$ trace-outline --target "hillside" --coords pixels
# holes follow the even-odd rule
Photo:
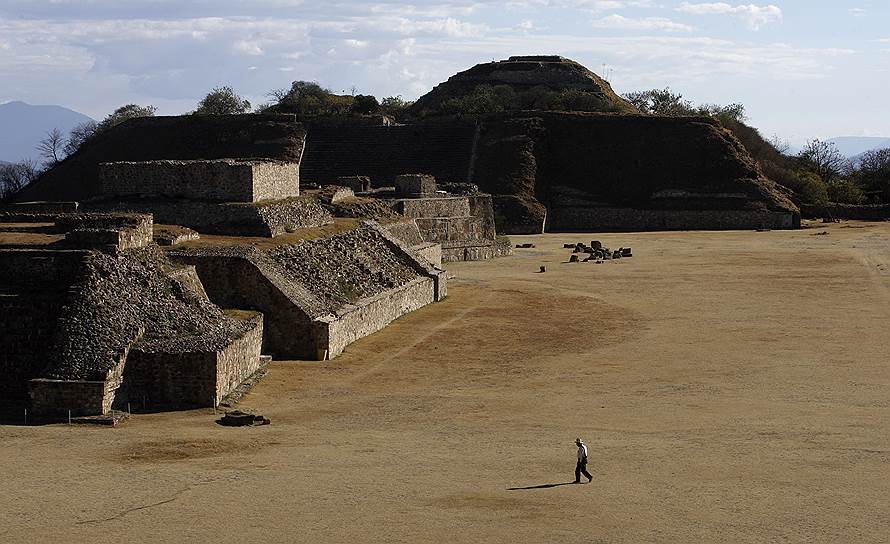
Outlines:
[[[14,162],[27,158],[38,158],[36,148],[40,140],[44,138],[47,132],[57,127],[63,134],[67,134],[75,125],[92,120],[88,116],[60,106],[52,105],[32,105],[19,101],[0,104],[0,162]]]

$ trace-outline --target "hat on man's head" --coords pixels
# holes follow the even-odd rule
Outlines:
[[[576,444],[580,444],[583,443],[580,437],[578,437],[575,442]]]

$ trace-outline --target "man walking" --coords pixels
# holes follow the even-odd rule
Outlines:
[[[578,446],[577,455],[577,463],[575,471],[575,479],[573,483],[578,484],[580,483],[580,477],[582,473],[587,477],[588,483],[592,481],[592,475],[587,471],[588,451],[586,446],[580,438],[576,438],[575,444]]]

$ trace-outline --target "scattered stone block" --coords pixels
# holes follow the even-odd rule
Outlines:
[[[564,250],[565,249],[571,249],[576,247],[576,245],[577,244],[567,243],[563,245]]]
[[[622,257],[633,257],[631,248],[622,248],[620,249]]]
[[[271,423],[270,420],[260,415],[256,415],[236,410],[235,411],[226,412],[226,414],[217,422],[221,425],[234,427],[243,426],[248,426],[267,425]]]
[[[540,268],[539,272],[541,273],[545,273],[546,271],[546,267],[544,266],[540,266]]]
[[[574,254],[570,256],[569,262],[579,262],[579,256],[576,254]]]
[[[593,240],[595,241],[591,241],[591,247],[596,250],[601,250],[603,247],[601,242],[599,241]]]

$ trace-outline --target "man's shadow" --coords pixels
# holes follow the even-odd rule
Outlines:
[[[572,485],[576,482],[569,481],[571,482],[556,483],[544,484],[532,486],[522,487],[515,487],[509,488],[506,490],[523,490],[546,489],[553,488],[568,485]]]

